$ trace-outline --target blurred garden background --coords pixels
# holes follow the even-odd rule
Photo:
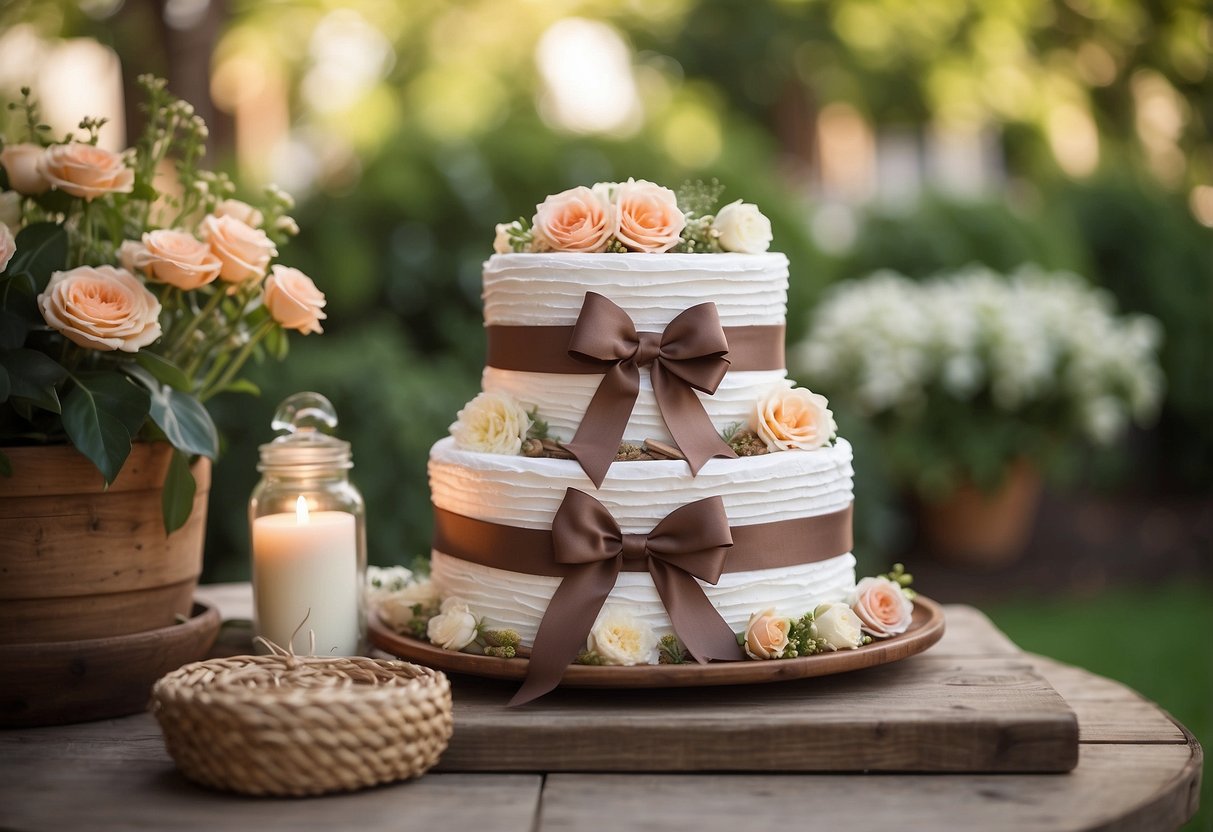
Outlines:
[[[731,199],[755,202],[773,219],[775,246],[791,259],[790,362],[800,383],[831,395],[842,433],[856,445],[858,554],[865,573],[905,559],[928,595],[979,604],[1023,646],[1122,680],[1169,708],[1209,746],[1213,741],[1213,96],[1213,18],[1202,0],[752,0],[502,2],[422,0],[9,0],[0,11],[0,97],[31,86],[56,134],[73,129],[84,114],[108,117],[101,144],[120,150],[141,125],[135,76],[161,74],[209,123],[208,164],[229,171],[247,198],[273,182],[295,195],[300,236],[287,255],[328,295],[326,334],[293,339],[291,360],[253,373],[262,395],[215,400],[225,445],[211,494],[206,580],[248,578],[246,502],[276,402],[293,391],[317,389],[336,403],[368,504],[371,562],[409,564],[426,553],[430,529],[426,451],[477,389],[483,356],[478,280],[498,222],[530,214],[542,196],[579,184],[637,176],[670,185],[717,177]],[[1024,394],[999,385],[999,361],[978,352],[973,364],[943,362],[939,345],[894,306],[872,319],[890,321],[882,380],[813,349],[814,330],[847,326],[838,295],[878,271],[888,280],[962,282],[958,275],[1056,276],[1090,299],[1090,307],[1044,300],[1057,332],[1036,332],[1007,319],[1000,337],[1018,347],[1042,338],[1051,349]],[[971,541],[950,546],[938,537],[1011,482],[1024,530],[979,564]],[[958,490],[972,492],[960,515],[935,511]],[[1194,828],[1213,828],[1210,786]],[[1003,365],[1032,361],[1037,352],[1001,351]],[[1099,310],[1135,316],[1104,327]]]

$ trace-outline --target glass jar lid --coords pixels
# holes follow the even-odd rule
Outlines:
[[[352,467],[350,444],[329,434],[339,423],[333,404],[324,396],[314,392],[300,392],[283,399],[275,413],[270,427],[285,433],[268,443],[261,445],[259,471],[276,471],[304,473],[306,469],[348,469]]]

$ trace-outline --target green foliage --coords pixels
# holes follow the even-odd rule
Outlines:
[[[162,493],[162,513],[166,533],[170,534],[184,525],[192,510],[196,489],[196,483],[189,467],[190,455],[174,448]]]
[[[73,383],[64,400],[62,417],[64,430],[76,448],[97,466],[108,484],[113,482],[130,452],[132,439],[138,433],[149,413],[151,398],[145,389],[132,383],[125,375],[114,371],[76,372],[71,376]]]

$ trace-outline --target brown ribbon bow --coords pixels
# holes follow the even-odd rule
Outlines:
[[[644,559],[675,631],[689,653],[702,664],[710,659],[737,660],[744,658],[735,635],[710,602],[695,578],[714,585],[719,580],[732,539],[722,500],[718,496],[697,501],[674,510],[648,534],[624,534],[601,502],[584,492],[569,487],[553,521],[552,534],[556,562],[577,567],[561,583],[549,603],[535,638],[526,680],[509,704],[513,706],[532,701],[556,688],[567,667],[583,647],[599,613],[616,582],[625,560]]]
[[[569,344],[569,355],[580,360],[608,365],[573,439],[564,446],[573,454],[596,487],[600,487],[615,457],[640,389],[639,368],[647,365],[657,405],[672,437],[688,461],[693,475],[712,457],[736,458],[736,454],[718,435],[694,390],[713,394],[729,368],[728,344],[713,303],[698,304],[683,311],[661,333],[637,332],[633,322],[624,310],[601,294],[587,293]]]

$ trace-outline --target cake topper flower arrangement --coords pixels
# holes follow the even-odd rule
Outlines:
[[[223,392],[257,392],[240,374],[249,357],[285,357],[288,330],[320,334],[326,298],[303,272],[275,263],[280,247],[299,230],[287,211],[294,205],[289,195],[270,187],[260,208],[233,199],[234,187],[228,177],[199,168],[208,129],[189,104],[170,95],[163,80],[142,75],[148,125],[135,147],[118,154],[98,146],[103,119],[83,119],[79,134],[53,140],[26,88],[21,102],[8,105],[25,116],[24,142],[4,141],[0,157],[0,445],[70,443],[94,463],[109,484],[118,476],[135,439],[166,440],[176,449],[168,470],[163,509],[166,532],[180,527],[189,516],[195,487],[189,468],[190,457],[217,455],[219,439],[205,402]],[[0,454],[0,474],[20,476]]]
[[[631,179],[621,183],[596,183],[591,187],[579,186],[548,197],[537,208],[531,221],[523,218],[497,226],[494,249],[497,254],[555,252],[578,253],[714,253],[727,252],[755,254],[767,251],[772,240],[771,222],[755,205],[738,200],[717,209],[723,189],[717,182],[686,184],[678,193],[648,181]]]

